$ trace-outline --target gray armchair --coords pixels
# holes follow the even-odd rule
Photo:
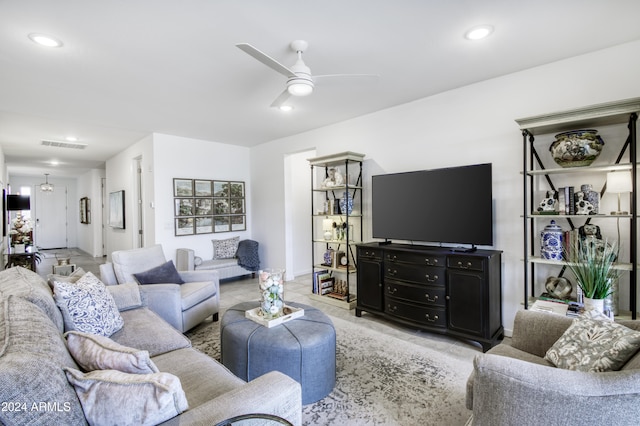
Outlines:
[[[518,311],[515,320],[511,343],[502,342],[484,354],[476,356],[473,371],[467,383],[467,408],[473,411],[473,425],[533,425],[600,424],[637,425],[640,417],[640,353],[636,353],[619,371],[592,373],[560,369],[543,359],[547,351],[573,322],[571,318],[553,314],[530,311]],[[622,325],[640,331],[640,321],[619,321]]]
[[[185,271],[179,272],[180,278],[185,282],[181,284],[171,283],[145,284],[140,286],[141,293],[145,299],[148,307],[159,315],[178,330],[184,332],[196,326],[209,316],[213,316],[214,321],[218,320],[219,304],[219,280],[217,271]],[[136,281],[134,275],[167,263],[161,245],[156,245],[152,247],[118,251],[112,253],[112,262],[100,265],[101,280],[108,285],[122,284]]]

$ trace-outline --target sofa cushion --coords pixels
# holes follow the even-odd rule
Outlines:
[[[0,402],[18,404],[19,409],[9,410],[0,409],[0,424],[12,425],[37,424],[78,425],[86,424],[82,408],[73,388],[68,382],[62,367],[78,368],[67,350],[61,333],[46,314],[39,307],[22,298],[12,295],[0,300]],[[43,410],[40,404],[49,404]]]
[[[88,422],[94,425],[110,424],[115,425],[155,425],[176,416],[188,408],[187,400],[179,379],[174,375],[167,373],[139,374],[129,374],[114,370],[98,370],[87,373],[83,373],[73,368],[65,368],[66,375],[70,383],[74,386]]]
[[[66,331],[75,330],[102,335],[108,337],[123,326],[123,321],[113,298],[102,282],[89,271],[75,283],[54,281],[54,294],[56,302],[63,316]]]
[[[546,353],[545,359],[560,368],[589,372],[618,371],[640,348],[640,332],[635,331],[607,319],[599,319],[585,316],[576,318],[566,331]]]
[[[215,296],[216,292],[216,285],[210,281],[201,281],[199,282],[190,282],[180,285],[181,299],[181,306],[183,312],[209,298]]]
[[[191,347],[191,343],[183,334],[179,332],[154,312],[145,307],[121,312],[124,322],[124,326],[109,338],[122,345],[136,348],[148,351],[151,357],[167,352],[182,348]]]
[[[76,269],[72,273],[68,275],[52,274],[47,274],[47,280],[49,285],[52,290],[54,281],[75,282],[79,280],[86,272],[80,267]]]
[[[155,267],[143,272],[133,274],[138,283],[143,284],[153,284],[170,283],[181,284],[184,282],[181,278],[172,260],[170,260],[159,266]]]
[[[160,244],[149,247],[127,250],[116,251],[112,253],[112,259],[113,269],[118,282],[119,283],[136,282],[135,278],[133,274],[142,272],[163,264],[166,262],[162,247]]]
[[[0,272],[0,293],[6,296],[11,294],[23,297],[40,308],[53,322],[61,333],[64,328],[63,318],[54,301],[51,289],[47,284],[44,279],[34,272],[22,267],[13,267]]]
[[[127,373],[138,374],[148,374],[155,373],[159,371],[155,365],[150,359],[148,351],[136,349],[121,345],[107,337],[82,332],[72,331],[65,333],[67,344],[70,353],[76,362],[84,371],[103,370],[107,370],[112,369]]]
[[[208,270],[224,268],[229,267],[236,267],[238,264],[238,260],[235,258],[228,259],[214,259],[205,261],[195,269],[200,270]]]
[[[225,259],[234,258],[236,254],[238,248],[239,242],[239,236],[231,238],[220,240],[212,240],[213,246],[213,259]]]
[[[113,298],[119,311],[124,311],[137,308],[142,307],[143,303],[138,283],[128,283],[117,285],[105,286]]]

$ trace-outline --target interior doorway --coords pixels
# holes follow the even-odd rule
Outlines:
[[[35,185],[32,190],[32,198],[35,202],[32,207],[32,211],[35,216],[35,225],[34,240],[37,248],[44,249],[68,248],[67,229],[68,222],[67,217],[68,212],[67,207],[67,190],[66,186],[56,185],[53,192],[41,192],[39,186]]]

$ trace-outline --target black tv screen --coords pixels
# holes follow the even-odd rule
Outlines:
[[[479,245],[493,245],[492,164],[480,164],[476,165],[372,176],[372,236],[379,239]]]

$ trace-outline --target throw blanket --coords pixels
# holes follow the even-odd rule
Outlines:
[[[250,271],[258,271],[260,266],[260,261],[258,251],[258,242],[251,240],[246,239],[239,242],[238,248],[236,254],[237,259],[238,257],[238,265]]]

